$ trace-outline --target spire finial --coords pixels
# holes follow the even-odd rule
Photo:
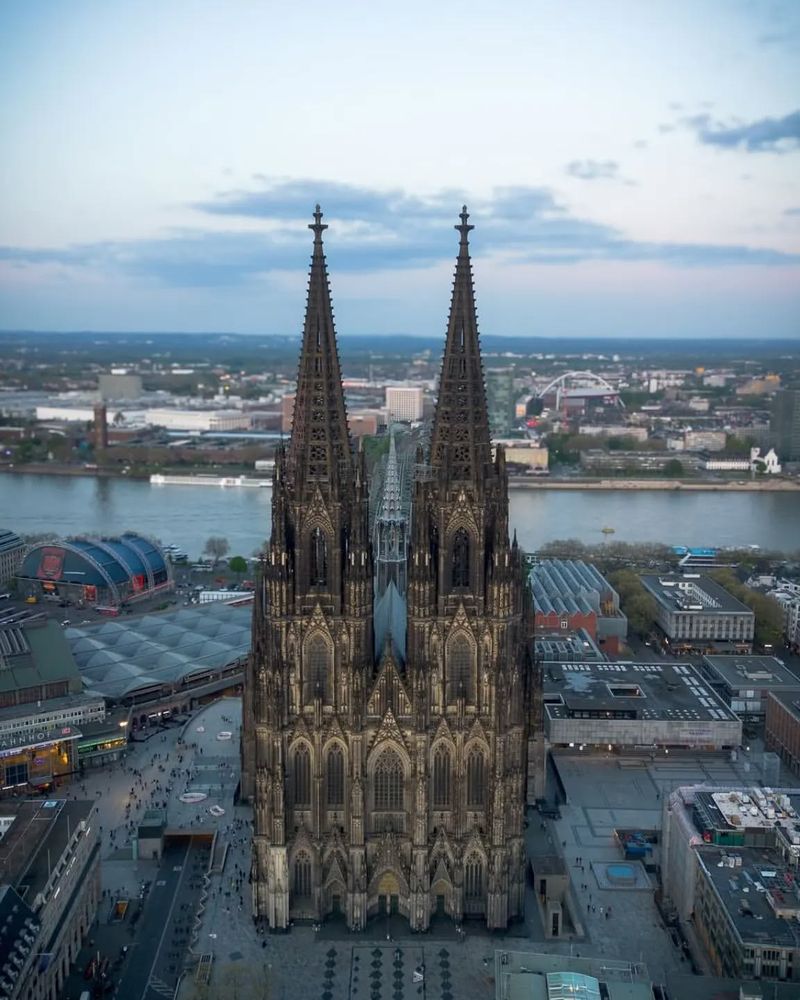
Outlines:
[[[313,212],[314,223],[307,227],[315,233],[315,243],[321,243],[322,232],[329,227],[327,225],[322,223],[322,212],[319,204],[316,204],[314,214]]]
[[[469,215],[467,210],[467,206],[463,204],[462,209],[460,214],[461,224],[454,227],[461,235],[460,242],[461,246],[466,246],[468,242],[468,234],[475,226],[468,224]]]

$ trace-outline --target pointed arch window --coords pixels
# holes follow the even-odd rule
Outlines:
[[[311,803],[311,765],[309,748],[304,745],[297,749],[294,758],[294,804],[296,808],[309,808]]]
[[[469,752],[467,767],[467,804],[469,808],[484,808],[486,800],[486,770],[484,753],[479,749],[475,748]]]
[[[448,749],[444,747],[439,747],[434,754],[433,765],[433,807],[446,808],[451,807],[451,755]]]
[[[448,646],[447,675],[448,679],[447,690],[447,702],[452,705],[462,695],[468,703],[474,702],[473,665],[473,651],[471,643],[464,634],[454,636]]]
[[[341,747],[335,746],[330,751],[327,758],[327,805],[331,808],[341,807],[344,803],[344,757]]]
[[[466,529],[460,527],[454,534],[452,548],[452,578],[451,582],[453,588],[470,588],[470,536]]]
[[[312,637],[306,645],[305,680],[304,704],[309,705],[313,702],[315,697],[319,696],[323,702],[327,701],[328,695],[330,664],[330,649],[323,636],[318,634]]]
[[[311,860],[307,852],[301,851],[295,857],[293,868],[293,888],[295,897],[302,898],[310,898],[311,894]]]
[[[482,858],[477,853],[469,856],[465,864],[464,880],[465,892],[465,896],[467,900],[477,900],[483,898],[484,894],[484,867]]]
[[[328,562],[327,539],[323,530],[318,526],[312,529],[309,540],[310,550],[309,571],[310,575],[309,582],[311,587],[324,588],[328,586]]]
[[[376,811],[402,811],[404,806],[403,786],[404,782],[404,771],[402,763],[397,753],[390,748],[386,748],[381,754],[376,764],[374,775],[374,803]]]

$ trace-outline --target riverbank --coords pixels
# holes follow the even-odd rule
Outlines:
[[[559,478],[548,477],[510,476],[509,481],[511,489],[546,490],[654,491],[749,492],[800,492],[800,480],[780,478],[721,481],[717,480],[689,479]],[[150,481],[150,472],[137,473],[101,467],[69,466],[50,463],[0,466],[0,473],[23,475],[27,474]],[[243,475],[238,471],[216,470],[212,472],[207,466],[194,469],[174,470],[173,474],[181,476],[191,486],[191,477],[206,477],[213,475],[228,480]],[[245,475],[246,485],[261,486],[265,478]]]
[[[742,481],[686,480],[664,479],[562,479],[515,477],[510,477],[510,487],[514,489],[547,490],[659,491],[748,492],[800,492],[800,480],[773,480],[757,479]]]

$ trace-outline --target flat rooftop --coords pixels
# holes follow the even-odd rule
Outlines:
[[[638,719],[654,721],[685,721],[720,722],[737,721],[737,717],[703,679],[694,667],[685,663],[657,662],[638,663],[620,662],[598,663],[564,663],[549,661],[544,664],[544,683],[545,707],[551,719],[570,719],[572,711],[586,710],[635,711]],[[562,705],[547,701],[548,697],[561,695]]]
[[[600,650],[589,634],[583,628],[575,632],[559,633],[538,633],[535,637],[535,654],[538,661],[584,662],[589,661],[606,662],[606,657]]]
[[[697,848],[697,857],[723,904],[742,941],[778,948],[800,948],[800,891],[794,873],[782,863],[780,854],[776,851],[750,847],[724,848],[717,846],[702,846]],[[738,857],[742,861],[736,866],[730,866]]]
[[[0,801],[0,821],[13,819],[0,843],[0,883],[10,883],[28,904],[32,906],[36,895],[47,885],[52,868],[56,866],[72,835],[81,821],[87,820],[95,807],[92,801],[49,800]]]
[[[800,724],[800,691],[788,689],[782,690],[770,690],[769,696],[777,701],[782,706],[791,713],[795,720]]]
[[[603,984],[608,1000],[652,1000],[651,982],[646,966],[607,959],[501,950],[495,952],[495,975],[499,987],[497,995],[509,1000],[593,1000],[603,995],[598,985]]]
[[[800,679],[787,668],[775,656],[753,655],[707,655],[702,658],[705,665],[715,676],[730,688],[736,689],[749,687],[763,689],[794,689],[800,692]]]
[[[31,702],[0,708],[0,722],[39,716],[47,713],[63,711],[91,706],[105,705],[103,698],[97,696],[77,694],[63,697],[44,700],[39,703]]]
[[[752,829],[773,830],[778,822],[790,836],[795,832],[800,833],[800,795],[780,792],[755,787],[749,790],[699,791],[697,797],[709,817],[722,829]]]
[[[708,576],[703,574],[682,574],[669,573],[657,575],[646,574],[640,577],[642,584],[661,606],[672,612],[684,614],[753,614],[752,610],[733,596],[719,584]]]

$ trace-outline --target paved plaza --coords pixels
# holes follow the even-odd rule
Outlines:
[[[656,982],[690,971],[690,965],[663,925],[650,890],[613,885],[604,875],[605,866],[622,860],[614,828],[651,829],[660,827],[663,799],[675,787],[700,781],[749,782],[758,778],[747,756],[734,763],[719,756],[628,758],[560,752],[555,759],[567,797],[556,820],[528,811],[527,845],[529,856],[562,854],[570,871],[572,907],[578,922],[571,940],[546,941],[532,886],[527,889],[525,921],[501,935],[467,921],[461,932],[447,919],[435,918],[428,935],[412,935],[402,917],[374,918],[363,934],[353,934],[334,920],[319,925],[295,925],[285,936],[256,931],[250,911],[250,808],[232,803],[238,779],[241,700],[227,698],[202,709],[183,728],[173,727],[132,745],[126,762],[90,775],[65,791],[69,797],[95,799],[103,832],[101,878],[105,894],[91,948],[85,948],[63,996],[77,1000],[83,987],[80,971],[98,947],[117,964],[113,974],[120,999],[158,1000],[176,993],[183,1000],[205,995],[195,982],[194,969],[201,955],[212,955],[211,996],[235,995],[276,1000],[486,1000],[494,997],[494,952],[506,948],[645,962]],[[165,808],[168,831],[188,831],[195,839],[172,842],[163,861],[132,858],[131,834],[148,808]],[[114,899],[130,898],[141,912],[137,927],[107,923]],[[216,832],[228,849],[223,870],[206,875],[211,852],[200,850],[205,835]],[[192,792],[207,798],[186,804],[179,797]],[[225,811],[216,817],[209,810],[216,806]],[[140,900],[142,883],[151,883]]]

